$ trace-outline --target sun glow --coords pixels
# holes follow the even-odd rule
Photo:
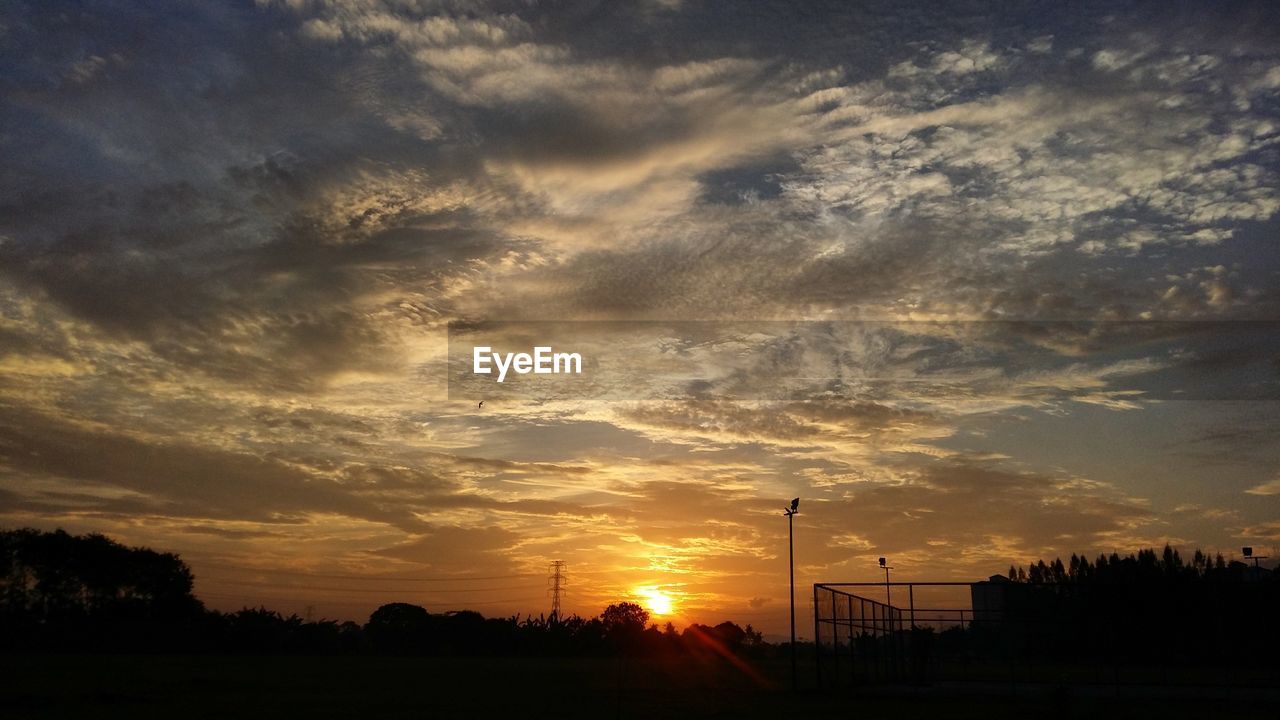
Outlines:
[[[655,587],[649,586],[636,588],[636,594],[642,597],[645,608],[654,616],[661,616],[670,615],[674,609],[674,602],[671,596]]]

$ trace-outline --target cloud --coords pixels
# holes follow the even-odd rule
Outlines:
[[[1244,491],[1246,494],[1264,496],[1280,495],[1280,478],[1254,486]]]
[[[412,536],[404,542],[393,546],[371,551],[375,554],[408,561],[420,566],[458,571],[466,571],[476,567],[491,567],[500,566],[511,558],[505,557],[504,552],[511,549],[517,538],[514,534],[499,527],[456,528],[447,526],[434,528],[430,533],[419,536]]]
[[[19,425],[11,413],[0,430],[4,464],[11,472],[34,478],[48,478],[49,488],[35,492],[30,501],[57,505],[70,500],[69,506],[121,517],[134,513],[179,517],[237,520],[247,519],[262,523],[300,523],[310,515],[327,514],[342,515],[412,529],[421,525],[409,511],[350,493],[338,478],[327,478],[283,459],[134,437],[100,428],[88,428],[27,414]],[[418,475],[429,485],[440,485],[429,476]]]
[[[1240,529],[1237,537],[1246,538],[1255,538],[1274,541],[1280,541],[1280,522],[1265,522],[1258,524],[1245,527]]]

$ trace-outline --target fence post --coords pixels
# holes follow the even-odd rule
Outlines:
[[[818,600],[819,592],[819,585],[815,583],[813,587],[814,638],[815,656],[815,680],[817,689],[821,689],[822,685],[821,650],[820,623],[820,609]],[[835,635],[834,624],[833,626],[833,638]],[[834,597],[833,599],[833,609],[834,607]],[[796,649],[793,646],[792,651]]]
[[[832,658],[832,666],[831,671],[832,683],[832,687],[837,687],[840,670],[839,665],[840,648],[839,645],[839,623],[837,600],[834,590],[829,592],[831,604]]]
[[[856,654],[854,632],[854,617],[853,610],[852,595],[846,595],[847,599],[847,607],[849,623],[848,635],[850,654],[850,683],[851,687],[857,685],[856,670]]]

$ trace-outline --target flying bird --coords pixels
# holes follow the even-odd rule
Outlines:
[[[484,404],[484,402],[482,399],[478,404],[478,409],[482,408]]]

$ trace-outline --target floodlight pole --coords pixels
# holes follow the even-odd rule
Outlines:
[[[887,558],[883,557],[879,557],[879,566],[884,570],[885,574],[886,600],[886,605],[890,608],[892,608],[889,571],[893,568],[887,564]]]
[[[791,688],[794,693],[798,688],[797,664],[796,651],[795,611],[794,578],[794,550],[793,517],[798,511],[798,498],[784,512],[788,520],[789,570],[790,625]]]

